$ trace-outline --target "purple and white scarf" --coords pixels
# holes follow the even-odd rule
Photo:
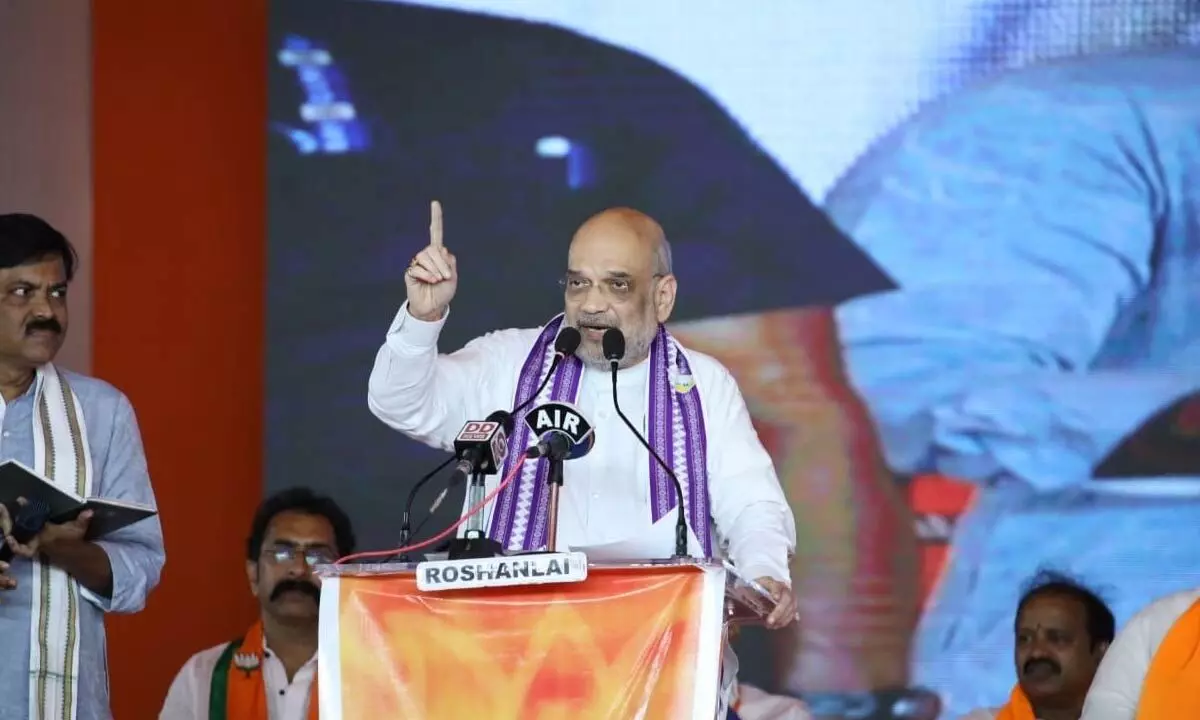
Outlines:
[[[648,442],[670,467],[680,481],[688,511],[688,524],[702,546],[705,558],[713,557],[706,461],[706,438],[701,401],[686,356],[674,338],[660,325],[650,350],[649,414]],[[541,550],[547,543],[549,494],[547,488],[549,464],[545,458],[525,463],[519,478],[497,496],[489,535],[510,551]],[[560,314],[545,326],[520,371],[513,407],[525,402],[537,388],[554,358],[554,342],[564,318]],[[583,363],[572,355],[561,362],[553,379],[531,405],[554,401],[575,402],[583,371]],[[656,522],[678,506],[673,481],[648,452],[652,520]],[[509,446],[501,477],[506,477],[524,451],[538,440],[519,418]]]

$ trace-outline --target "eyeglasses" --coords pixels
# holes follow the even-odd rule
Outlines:
[[[602,294],[615,300],[624,300],[631,295],[636,286],[634,280],[629,277],[613,277],[601,280],[599,284]],[[574,298],[586,297],[595,284],[591,280],[572,274],[568,274],[559,280],[559,284],[564,290],[567,297]],[[656,280],[665,276],[664,274],[654,274],[651,279]]]
[[[337,558],[333,550],[325,546],[299,546],[280,543],[271,547],[266,554],[267,559],[278,565],[284,565],[293,563],[301,556],[309,567],[321,564],[332,564]]]

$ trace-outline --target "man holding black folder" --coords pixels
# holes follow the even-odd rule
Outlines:
[[[77,264],[76,252],[64,236],[40,218],[25,213],[0,216],[0,462],[15,460],[60,489],[82,498],[102,498],[152,508],[156,506],[137,424],[129,399],[106,382],[56,368],[53,362],[68,329],[67,290]],[[103,621],[105,612],[139,612],[150,590],[157,585],[165,558],[161,528],[156,515],[93,540],[87,539],[92,512],[87,509],[68,522],[47,522],[19,541],[13,528],[30,521],[25,509],[42,501],[37,497],[0,505],[0,527],[13,557],[0,580],[0,644],[0,720],[59,718],[86,720],[111,718]]]

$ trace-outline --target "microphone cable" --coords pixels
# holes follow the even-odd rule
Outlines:
[[[454,523],[441,532],[427,540],[394,549],[358,552],[337,559],[333,564],[342,565],[367,559],[382,558],[389,558],[396,555],[403,554],[426,548],[450,536],[462,525],[485,507],[502,491],[518,477],[526,459],[522,456],[502,482],[479,503],[470,509]]]

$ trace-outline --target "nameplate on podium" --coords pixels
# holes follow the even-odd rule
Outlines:
[[[482,558],[428,561],[417,564],[415,574],[418,591],[428,592],[584,582],[588,576],[588,558],[582,552],[565,552]]]

